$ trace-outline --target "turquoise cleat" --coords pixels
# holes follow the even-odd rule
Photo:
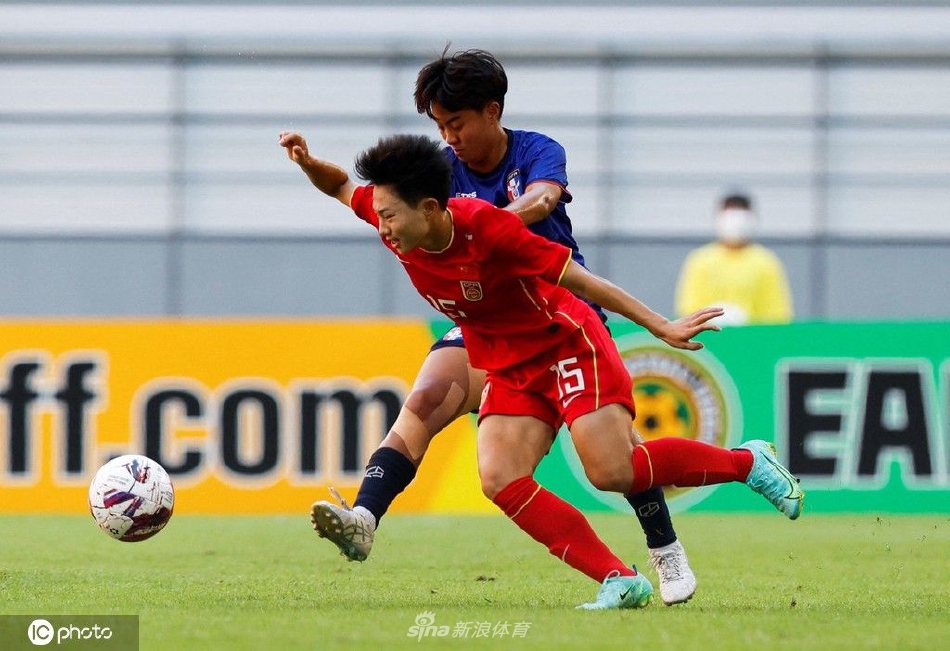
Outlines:
[[[593,610],[644,608],[649,602],[653,591],[653,587],[647,578],[639,573],[634,576],[622,576],[617,573],[611,573],[603,582],[594,602],[582,604],[576,609]]]
[[[737,448],[749,450],[753,455],[753,465],[745,482],[748,486],[765,497],[780,511],[793,521],[799,517],[803,508],[804,494],[799,485],[799,480],[779,463],[774,445],[763,440],[752,440],[742,444]]]

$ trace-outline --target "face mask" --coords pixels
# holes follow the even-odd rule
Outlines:
[[[733,244],[743,243],[751,240],[755,229],[755,215],[751,211],[742,209],[727,209],[717,213],[715,225],[716,233],[719,240],[725,243]]]

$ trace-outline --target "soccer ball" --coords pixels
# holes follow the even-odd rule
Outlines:
[[[89,505],[91,513],[99,527],[112,537],[125,542],[134,542],[147,539],[156,534],[164,527],[172,516],[174,503],[174,489],[169,476],[162,466],[146,456],[132,454],[120,456],[109,461],[97,471],[89,486]]]

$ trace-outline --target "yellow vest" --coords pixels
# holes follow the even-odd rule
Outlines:
[[[729,249],[716,241],[690,252],[685,261],[677,283],[675,306],[680,317],[710,305],[725,307],[728,315],[723,323],[788,323],[793,317],[792,303],[785,270],[780,260],[772,251],[761,245],[753,243],[738,249]]]

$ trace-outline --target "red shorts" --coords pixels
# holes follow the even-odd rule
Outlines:
[[[630,412],[632,418],[635,413],[632,381],[613,340],[597,316],[591,311],[591,317],[582,324],[580,328],[542,354],[512,367],[488,373],[479,411],[479,420],[489,415],[523,415],[532,416],[549,424],[556,432],[564,422],[571,425],[576,418],[609,404],[620,404]]]

